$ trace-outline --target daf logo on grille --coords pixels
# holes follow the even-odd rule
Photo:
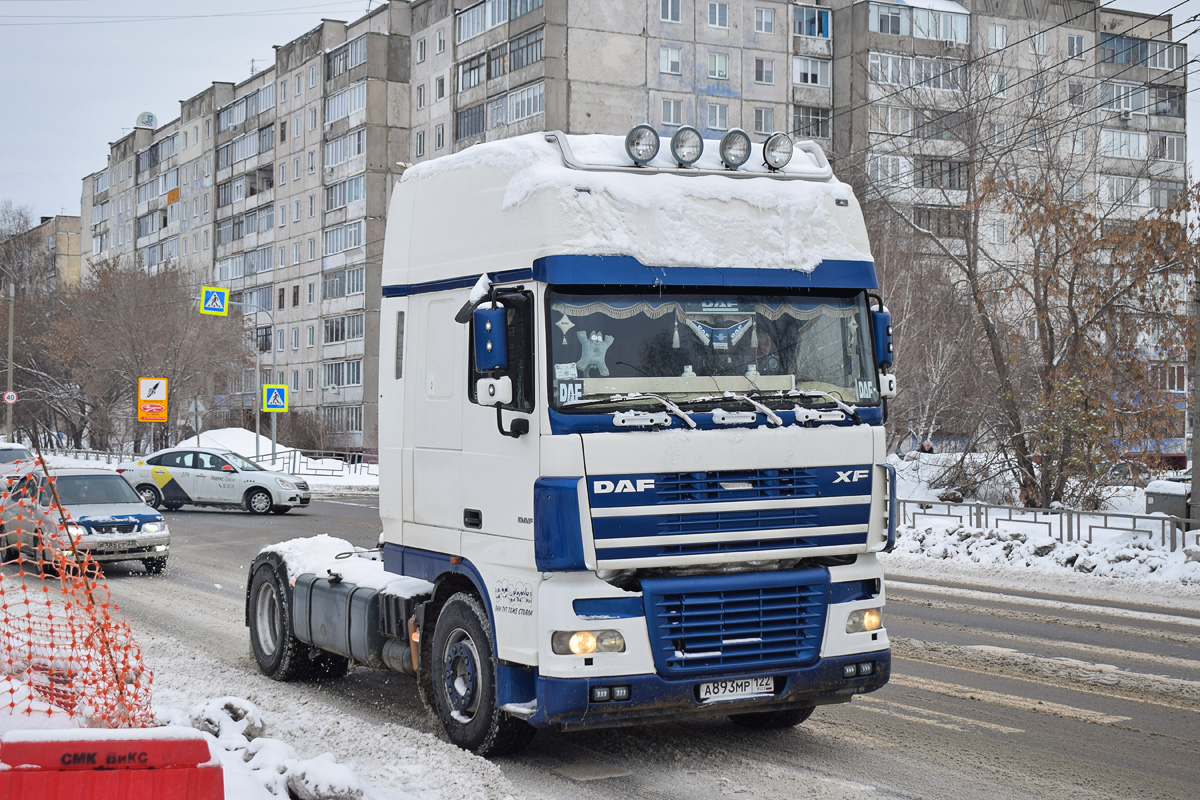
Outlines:
[[[593,490],[596,494],[619,493],[638,493],[655,489],[654,479],[640,479],[636,482],[626,479],[617,481],[598,480],[593,482]]]
[[[869,471],[865,469],[851,470],[844,471],[836,470],[838,476],[832,483],[855,482],[869,477]]]

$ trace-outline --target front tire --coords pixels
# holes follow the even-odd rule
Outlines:
[[[145,504],[157,510],[162,503],[162,496],[160,491],[155,486],[148,484],[141,484],[135,489]]]
[[[156,557],[152,558],[142,559],[142,563],[149,574],[156,575],[162,574],[165,570],[167,562],[167,557]]]
[[[280,515],[288,513],[292,508],[289,506],[281,506],[277,505],[272,507],[271,511],[275,514]]]
[[[806,721],[814,711],[814,707],[805,707],[766,712],[755,712],[730,715],[729,719],[735,724],[745,728],[757,730],[774,730],[794,727]]]
[[[434,710],[448,738],[456,745],[484,757],[512,753],[526,747],[537,730],[522,720],[510,717],[498,708],[496,700],[496,666],[489,632],[490,626],[486,613],[477,597],[467,593],[456,593],[441,608],[435,625],[432,645],[431,678]]]
[[[261,488],[255,488],[248,491],[245,500],[245,505],[247,509],[251,514],[260,515],[264,515],[270,512],[273,505],[273,501],[269,492]]]

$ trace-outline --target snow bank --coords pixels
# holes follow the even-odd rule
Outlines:
[[[227,449],[251,459],[258,452],[268,457],[271,452],[271,440],[269,436],[260,436],[252,431],[241,428],[222,428],[201,432],[178,442],[177,447],[203,447]],[[292,452],[295,449],[277,441],[276,446],[276,455]],[[259,450],[256,452],[256,439]]]
[[[919,527],[905,527],[898,530],[895,554],[978,564],[993,567],[1012,567],[1049,573],[1082,573],[1099,576],[1194,584],[1200,584],[1200,547],[1193,546],[1172,552],[1145,537],[1132,532],[1118,535],[1103,542],[1060,542],[1051,537],[1030,535],[1022,532],[970,527],[953,520],[923,521]]]
[[[1145,488],[1144,492],[1155,493],[1166,495],[1179,496],[1187,496],[1190,492],[1191,486],[1190,482],[1185,483],[1176,481],[1164,480],[1156,480],[1148,483]]]

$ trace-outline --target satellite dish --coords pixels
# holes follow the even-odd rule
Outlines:
[[[136,127],[143,128],[148,128],[152,129],[157,127],[157,120],[155,115],[150,112],[143,112],[137,117]]]

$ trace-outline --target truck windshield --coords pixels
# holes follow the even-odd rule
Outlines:
[[[550,292],[551,407],[561,411],[609,412],[623,409],[658,410],[663,397],[693,412],[731,405],[731,395],[749,396],[775,410],[797,406],[833,406],[838,400],[847,405],[872,406],[879,404],[865,293],[842,297],[761,293],[750,294],[592,293]]]

